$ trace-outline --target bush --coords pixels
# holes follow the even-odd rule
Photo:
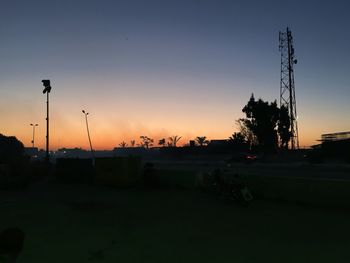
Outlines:
[[[19,141],[16,137],[12,136],[6,136],[2,134],[0,134],[0,163],[4,163],[6,164],[18,166],[18,164],[23,162],[25,158],[24,157],[24,147],[23,143]]]

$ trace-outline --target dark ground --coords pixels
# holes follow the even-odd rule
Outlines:
[[[54,183],[41,183],[31,187],[24,192],[0,192],[1,200],[0,206],[1,212],[0,225],[1,229],[11,226],[19,226],[27,233],[23,251],[17,262],[35,263],[46,262],[156,262],[323,262],[349,262],[350,237],[350,209],[330,208],[323,208],[257,200],[246,208],[226,202],[211,195],[197,190],[163,189],[154,190],[146,189],[117,189],[93,186],[61,185]]]

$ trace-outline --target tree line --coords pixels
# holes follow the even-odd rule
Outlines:
[[[153,146],[154,146],[154,139],[151,138],[147,136],[140,136],[140,142],[136,144],[136,140],[131,140],[129,145],[127,142],[123,141],[119,143],[119,147],[123,148],[130,147],[143,147],[148,149]],[[182,137],[177,135],[172,136],[167,138],[163,138],[158,140],[158,146],[165,147],[177,147],[178,142],[180,141]],[[208,140],[206,136],[198,136],[192,141],[194,141],[196,146],[204,146],[208,145],[210,141]],[[185,144],[186,147],[189,144]]]
[[[287,149],[292,136],[290,129],[290,122],[288,109],[284,106],[278,107],[276,101],[270,103],[265,101],[260,98],[256,100],[253,93],[246,105],[242,108],[242,112],[245,114],[245,118],[241,118],[236,121],[239,131],[234,133],[228,140],[232,145],[249,145],[249,148],[256,147],[264,151],[274,151],[278,148]],[[13,160],[15,156],[19,156],[23,155],[24,147],[22,143],[12,136],[8,137],[0,134],[0,160],[6,161],[9,159]],[[162,147],[177,147],[178,142],[183,138],[177,135],[174,135],[167,138],[158,139],[158,145]],[[130,147],[143,147],[148,149],[154,145],[154,139],[144,135],[140,136],[140,142],[136,144],[135,140],[130,141]],[[206,136],[197,136],[194,140],[196,146],[205,146],[210,143]],[[118,145],[123,148],[129,147],[129,144],[124,141]]]
[[[253,93],[246,105],[242,108],[242,112],[245,114],[245,118],[241,118],[235,121],[239,131],[232,134],[228,139],[229,144],[237,146],[248,145],[250,149],[257,148],[263,151],[270,152],[274,151],[279,148],[288,149],[288,145],[291,139],[292,135],[290,131],[290,121],[288,109],[283,105],[279,108],[276,101],[269,103],[260,98],[256,100]],[[163,138],[158,141],[158,145],[162,147],[175,147],[182,137],[177,135],[167,138]],[[148,148],[154,146],[154,140],[146,136],[140,136],[141,142],[136,146]],[[196,146],[205,146],[209,144],[209,141],[206,136],[198,136],[193,140]],[[118,145],[123,148],[128,147],[127,143],[124,141]],[[132,148],[135,146],[135,142],[133,139],[130,144]]]

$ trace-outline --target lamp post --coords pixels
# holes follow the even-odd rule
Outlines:
[[[89,113],[84,110],[82,110],[82,111],[85,116],[86,125],[88,137],[89,142],[90,146],[91,153],[93,158],[93,162],[94,160],[95,159],[93,150],[91,140],[89,129],[88,123],[88,119],[87,117]]]
[[[34,148],[34,147],[35,143],[34,145],[35,135],[35,127],[39,125],[37,124],[31,124],[33,123],[29,124],[33,127],[33,131],[32,144],[32,148]]]
[[[50,81],[51,80],[42,80],[43,86],[46,88],[43,90],[43,94],[47,93],[46,94],[47,96],[46,105],[47,111],[46,124],[47,128],[46,139],[46,155],[45,160],[48,165],[49,161],[49,94],[51,90]]]

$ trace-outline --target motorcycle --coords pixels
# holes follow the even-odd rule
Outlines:
[[[207,183],[209,183],[209,189],[213,192],[222,197],[226,200],[229,200],[239,204],[240,205],[245,207],[249,205],[253,199],[253,197],[248,187],[239,182],[238,175],[234,175],[230,180],[225,179],[221,171],[216,169],[214,172],[208,174]]]
[[[251,202],[253,199],[253,197],[250,191],[247,186],[246,186],[234,181],[230,181],[229,183],[228,181],[228,187],[229,193],[228,198],[233,201],[235,201],[241,205],[244,206],[248,206]]]

